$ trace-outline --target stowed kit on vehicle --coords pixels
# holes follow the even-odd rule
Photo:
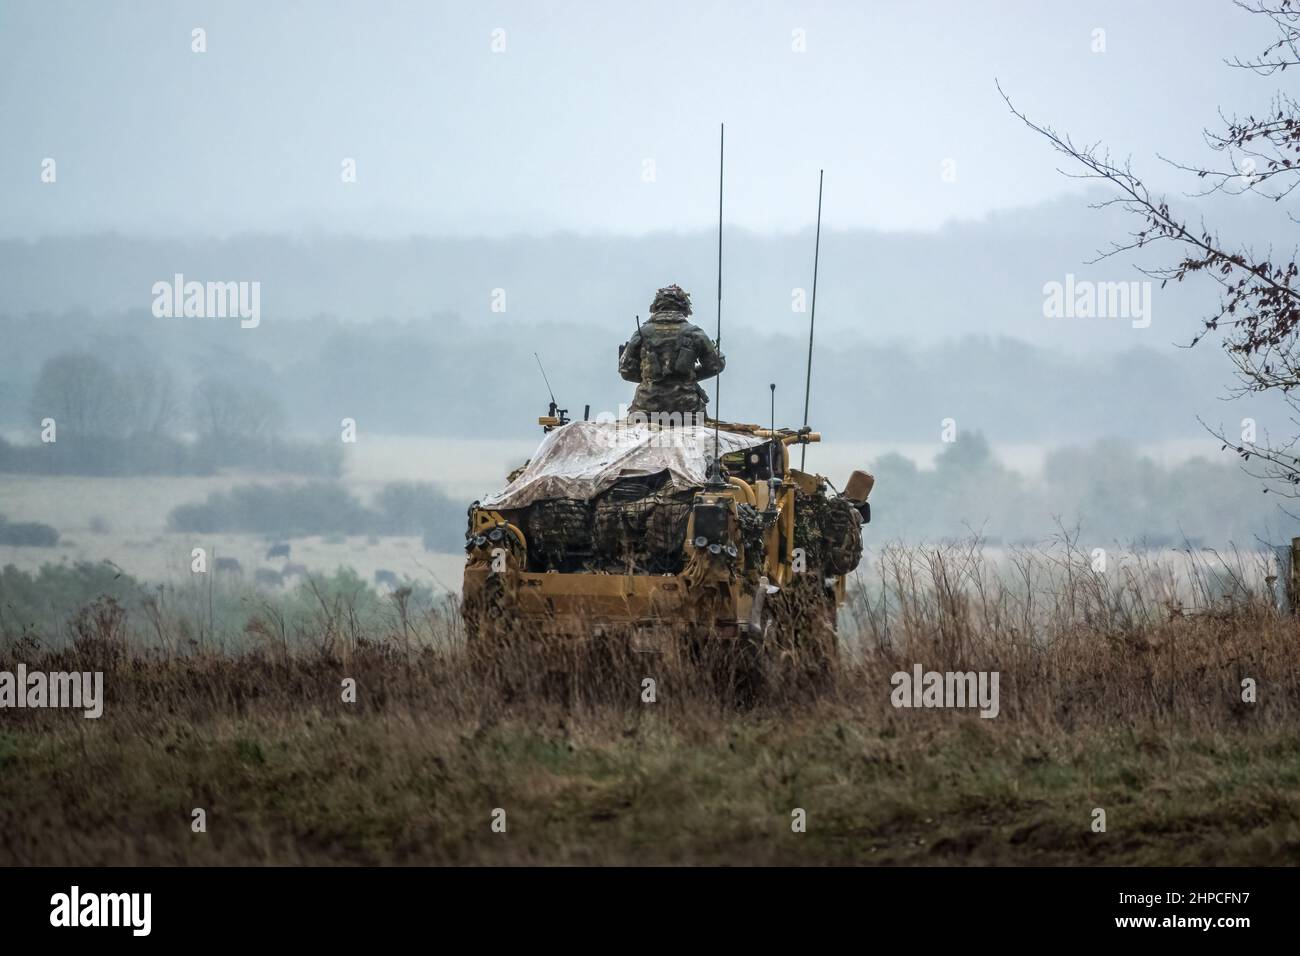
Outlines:
[[[575,639],[599,635],[625,635],[640,648],[664,640],[765,642],[777,631],[829,660],[834,657],[835,608],[844,600],[845,578],[857,565],[862,553],[861,525],[870,519],[871,475],[857,470],[838,494],[824,477],[790,467],[790,445],[821,440],[815,432],[721,423],[716,426],[542,419],[548,432],[537,452],[502,491],[470,507],[463,603],[469,641],[485,642],[509,629],[522,635],[560,635]]]

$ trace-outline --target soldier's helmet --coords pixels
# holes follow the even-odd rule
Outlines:
[[[651,305],[650,313],[669,312],[679,312],[685,315],[690,315],[692,311],[690,300],[690,294],[675,284],[673,284],[658,290]]]

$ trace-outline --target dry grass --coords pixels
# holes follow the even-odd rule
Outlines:
[[[79,616],[67,647],[11,646],[0,655],[0,669],[105,670],[107,704],[98,722],[63,711],[4,711],[0,722],[0,863],[820,863],[1283,864],[1300,859],[1300,626],[1262,601],[1253,568],[1142,562],[1099,575],[1066,541],[1054,550],[1013,555],[1000,571],[977,547],[887,551],[853,597],[843,661],[826,692],[814,696],[799,682],[800,661],[779,661],[759,702],[737,708],[725,666],[702,667],[688,655],[640,656],[614,640],[577,647],[516,642],[484,661],[464,648],[458,616],[447,606],[368,636],[351,627],[346,607],[323,604],[314,646],[291,647],[264,616],[250,620],[251,649],[235,656],[177,652],[161,620],[159,648],[127,647],[121,613],[104,604]],[[1002,710],[993,721],[953,710],[899,710],[890,705],[890,675],[919,663],[929,670],[997,670]],[[194,807],[208,811],[208,833],[189,830]],[[1107,833],[1089,830],[1096,806],[1107,811]],[[507,833],[489,828],[494,807],[507,811]],[[1241,680],[1257,682],[1258,702],[1242,703]],[[807,811],[807,833],[791,832],[793,809]],[[357,680],[357,702],[342,701],[343,679]],[[656,680],[656,703],[641,700],[645,677]]]

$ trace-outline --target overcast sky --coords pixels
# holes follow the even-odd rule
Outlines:
[[[826,167],[825,221],[832,228],[932,229],[946,221],[1034,203],[1070,190],[1046,144],[1010,118],[994,87],[995,76],[1022,108],[1087,140],[1102,139],[1159,181],[1157,151],[1180,158],[1205,156],[1200,132],[1220,107],[1265,108],[1276,83],[1222,65],[1223,56],[1255,53],[1271,39],[1264,22],[1223,0],[1035,2],[549,2],[73,3],[5,0],[0,6],[0,236],[22,237],[115,229],[140,236],[227,235],[249,231],[472,235],[568,230],[630,234],[711,226],[716,220],[718,122],[727,122],[727,223],[767,232],[803,227],[815,216],[818,167]],[[194,27],[206,29],[207,53],[191,52]],[[57,162],[55,184],[40,182],[43,158]],[[342,163],[356,160],[356,183],[341,182]],[[1105,52],[1093,52],[1096,28],[1104,30]],[[492,51],[497,29],[504,31],[504,52]],[[952,160],[955,182],[944,182],[945,160]]]

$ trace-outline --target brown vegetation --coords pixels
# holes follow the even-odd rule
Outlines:
[[[77,616],[68,647],[13,644],[0,654],[0,669],[104,670],[107,703],[99,721],[66,710],[0,711],[0,863],[198,863],[1289,863],[1300,857],[1300,629],[1247,586],[1210,586],[1208,567],[1191,560],[1186,575],[1150,562],[1093,573],[1071,549],[1009,555],[1000,574],[977,548],[930,552],[890,549],[872,564],[880,581],[861,580],[850,609],[841,663],[820,695],[800,683],[798,662],[769,660],[764,694],[739,708],[725,667],[705,667],[688,653],[641,654],[612,639],[574,646],[511,640],[486,659],[465,648],[451,604],[414,620],[402,612],[389,633],[361,636],[348,626],[346,609],[325,607],[315,647],[292,647],[263,617],[250,620],[248,650],[226,655],[126,646],[120,610],[104,603]],[[897,709],[890,704],[891,674],[919,663],[927,670],[999,671],[1000,714],[983,720],[973,711]],[[1180,608],[1161,589],[1160,582],[1204,595]],[[191,832],[191,810],[206,809],[208,832]],[[1091,831],[1093,808],[1107,810],[1107,832]],[[490,830],[493,809],[506,810],[507,833]],[[807,811],[807,833],[790,829],[796,807]],[[343,701],[344,679],[356,680],[356,703]],[[1243,702],[1244,679],[1257,685],[1257,702]],[[655,680],[655,703],[643,701],[646,677]]]

